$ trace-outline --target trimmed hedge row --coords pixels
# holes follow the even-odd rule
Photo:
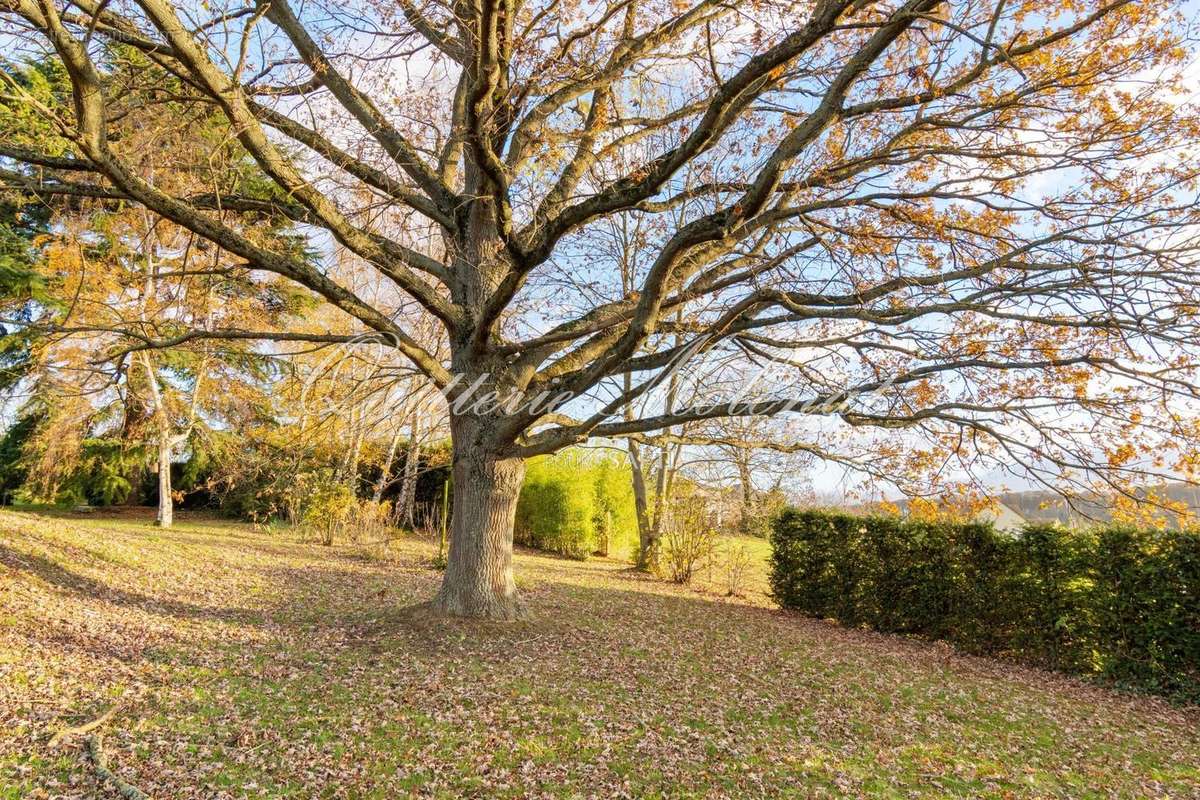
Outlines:
[[[1053,669],[1092,675],[1190,702],[1200,701],[1200,531],[1158,531],[1115,526],[1078,531],[1033,524],[1014,536],[995,531],[990,524],[935,522],[789,509],[776,517],[772,527],[772,594],[781,606],[852,626],[945,640],[968,652],[1005,657]]]

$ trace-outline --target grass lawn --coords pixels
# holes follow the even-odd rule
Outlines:
[[[762,595],[765,548],[759,543],[752,596],[737,600],[647,579],[612,561],[573,562],[525,553],[518,556],[518,579],[535,619],[512,625],[434,622],[405,608],[434,594],[440,575],[427,566],[434,547],[416,539],[402,540],[385,555],[351,546],[326,548],[222,522],[185,517],[176,530],[158,532],[146,518],[0,513],[0,798],[115,796],[98,790],[78,736],[49,747],[52,734],[116,710],[100,729],[112,769],[156,798],[275,797],[833,797],[1200,797],[1200,712],[1097,688],[1069,678],[958,655],[944,647],[844,629],[773,610]]]

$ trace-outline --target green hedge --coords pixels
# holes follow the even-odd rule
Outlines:
[[[518,543],[580,559],[602,550],[617,551],[626,549],[631,538],[636,536],[636,519],[628,468],[619,456],[578,448],[555,455],[531,459],[517,507],[514,537]]]
[[[779,605],[848,625],[946,640],[969,652],[1006,657],[1054,669],[1092,675],[1188,701],[1200,701],[1200,531],[1159,531],[1114,527],[1075,531],[1035,524],[1014,535],[996,532],[990,524],[934,522],[886,517],[868,517],[790,509],[774,518],[771,590]]]

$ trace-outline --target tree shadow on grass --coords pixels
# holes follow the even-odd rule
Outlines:
[[[862,631],[852,631],[790,614],[677,589],[634,570],[604,561],[576,562],[519,549],[520,574],[533,577],[533,585],[521,588],[532,618],[522,622],[494,623],[444,618],[427,613],[424,601],[434,595],[441,574],[419,565],[414,552],[395,562],[380,562],[377,570],[363,570],[371,561],[339,548],[313,549],[288,541],[264,541],[258,536],[215,535],[206,531],[160,531],[159,549],[175,538],[223,549],[243,550],[267,557],[302,557],[291,563],[243,563],[237,569],[261,574],[280,594],[254,607],[202,605],[116,586],[65,567],[54,560],[0,544],[0,564],[35,577],[65,592],[157,615],[271,628],[275,635],[299,640],[331,631],[350,652],[360,648],[373,655],[408,649],[419,656],[472,653],[491,663],[506,663],[516,654],[540,662],[552,652],[584,655],[601,644],[621,649],[630,637],[662,658],[686,658],[690,650],[734,651],[747,635],[777,647],[816,651],[836,662],[839,653],[849,652],[923,664],[929,670],[954,669],[1009,679],[1015,670],[1026,680],[1041,672],[1003,663],[956,654],[944,646]],[[1061,688],[1060,678],[1047,681]],[[236,601],[235,592],[223,595]]]
[[[229,622],[252,622],[260,616],[259,612],[244,608],[204,606],[177,600],[160,598],[113,586],[96,579],[73,571],[48,558],[18,551],[0,542],[0,563],[16,571],[26,573],[62,590],[88,598],[94,598],[151,613],[163,615]]]
[[[654,685],[703,682],[711,675],[741,675],[747,657],[761,670],[790,674],[798,664],[813,661],[831,669],[853,670],[863,663],[894,672],[902,683],[912,670],[942,681],[953,675],[985,691],[1010,692],[1014,686],[1030,686],[1106,702],[1113,696],[1070,679],[989,660],[960,655],[945,647],[879,634],[848,630],[779,611],[732,603],[678,589],[619,566],[536,559],[537,569],[523,557],[522,571],[536,573],[536,586],[522,591],[532,618],[507,624],[451,619],[429,614],[419,601],[432,597],[441,574],[408,561],[363,571],[359,562],[336,553],[328,562],[297,565],[243,564],[240,569],[266,575],[280,593],[254,608],[205,606],[117,587],[42,557],[0,544],[0,564],[85,599],[90,598],[158,615],[268,628],[273,650],[291,655],[286,666],[305,679],[326,669],[323,658],[389,670],[402,663],[434,675],[447,664],[467,664],[489,675],[515,670],[535,683],[541,675],[554,686],[576,672],[620,692],[641,692],[639,680],[655,677]],[[177,644],[188,651],[205,648],[207,663],[236,665],[238,644],[223,631]],[[174,651],[161,657],[172,663],[186,663],[186,654]],[[235,544],[226,538],[224,546],[273,545],[248,539]],[[737,688],[731,683],[718,689],[731,692]],[[232,590],[222,596],[237,600]]]

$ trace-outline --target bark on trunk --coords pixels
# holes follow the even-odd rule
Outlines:
[[[166,436],[160,436],[158,444],[158,507],[156,519],[156,525],[165,528],[171,527],[173,523],[173,506],[171,476],[171,446],[169,440]]]
[[[518,597],[512,570],[513,527],[517,502],[525,472],[523,459],[500,458],[480,441],[477,424],[452,420],[453,452],[453,493],[450,545],[442,587],[432,604],[434,610],[448,615],[513,621],[524,616],[524,609]]]
[[[668,502],[673,486],[674,469],[668,448],[664,446],[660,448],[659,466],[656,481],[653,515],[648,514],[647,507],[646,488],[636,445],[631,440],[630,444],[635,473],[634,478],[635,502],[638,508],[640,540],[637,568],[647,571],[656,570],[660,552],[665,517],[669,509]],[[678,387],[678,377],[674,369],[670,374],[664,410],[669,414],[674,408]],[[626,406],[626,418],[631,419],[632,409]],[[677,334],[676,345],[682,344],[682,338]],[[630,376],[626,374],[626,386],[630,386]],[[676,457],[681,450],[677,446],[675,451]]]
[[[639,447],[631,440],[628,444],[628,450],[639,537],[639,546],[637,560],[637,568],[644,571],[650,570],[657,557],[657,537],[649,516],[648,500]]]
[[[380,503],[385,489],[391,480],[391,471],[402,430],[402,426],[397,426],[390,441],[388,449],[378,478],[376,482],[373,494],[373,502]]]
[[[342,481],[357,494],[358,486],[358,469],[361,453],[365,426],[363,425],[361,412],[351,411],[351,427],[354,432],[351,447],[347,454],[343,468]]]
[[[401,489],[397,505],[399,518],[404,526],[412,528],[415,522],[414,515],[417,479],[421,453],[420,439],[421,435],[420,418],[419,413],[414,419],[410,431],[410,442],[405,457],[402,476]]]
[[[743,534],[749,534],[753,526],[754,504],[754,490],[750,468],[748,451],[743,450],[738,452],[736,461],[742,492],[741,506],[739,520],[739,528]]]

